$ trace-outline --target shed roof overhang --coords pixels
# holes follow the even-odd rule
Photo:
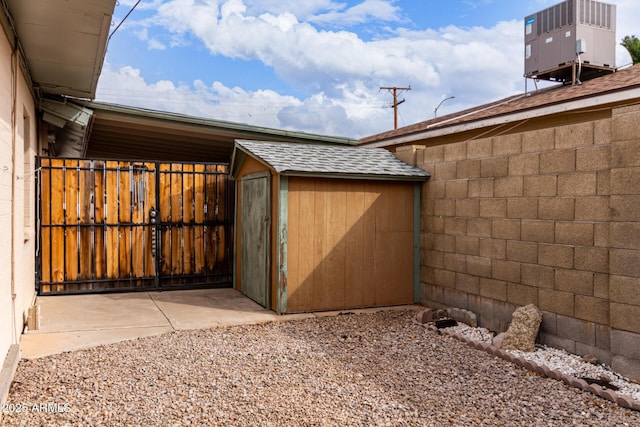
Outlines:
[[[232,177],[237,177],[245,161],[250,157],[270,169],[272,173],[284,176],[358,180],[422,182],[427,180],[431,176],[428,172],[409,165],[400,160],[387,150],[382,149],[358,147],[342,147],[323,144],[316,144],[304,145],[270,141],[250,141],[236,140],[231,162],[230,172]]]
[[[17,36],[30,72],[30,76],[37,91],[41,93],[93,99],[104,59],[110,26],[116,0],[5,0],[11,19],[13,37]]]

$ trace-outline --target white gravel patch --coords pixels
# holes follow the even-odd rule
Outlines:
[[[514,350],[506,350],[515,355],[548,367],[553,370],[557,370],[561,373],[579,378],[585,377],[595,379],[601,379],[609,382],[619,388],[616,393],[628,396],[640,403],[640,384],[630,382],[629,379],[615,372],[609,367],[603,364],[593,364],[586,362],[579,356],[566,352],[565,350],[553,348],[546,346],[536,346],[536,351],[530,353]]]
[[[569,425],[592,426],[640,426],[640,414],[554,380],[529,374],[511,363],[472,348],[449,336],[431,333],[414,321],[415,311],[386,311],[370,314],[358,314],[193,331],[181,331],[32,360],[20,362],[7,402],[26,411],[5,411],[0,426],[137,426],[292,426],[548,426]],[[34,410],[34,405],[58,404],[59,412]]]
[[[584,361],[582,357],[563,350],[541,345],[536,345],[536,350],[532,352],[526,352],[515,350],[505,350],[514,355],[558,371],[566,375],[570,375],[577,378],[585,377],[597,380],[601,379],[609,382],[619,388],[617,394],[629,396],[640,403],[640,384],[632,382],[627,378],[615,372],[609,367],[603,364],[594,364]],[[459,322],[458,325],[447,329],[470,338],[476,341],[490,344],[494,336],[492,332],[484,328],[475,328]]]
[[[475,328],[467,325],[461,322],[458,322],[458,325],[446,329],[453,332],[466,336],[476,341],[484,343],[491,344],[492,340],[495,334],[486,328],[476,327]]]

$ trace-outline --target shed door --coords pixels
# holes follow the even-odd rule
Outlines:
[[[245,295],[265,307],[269,307],[269,251],[270,241],[269,237],[270,223],[270,199],[269,195],[270,185],[270,174],[261,173],[244,177],[242,182],[242,290]]]

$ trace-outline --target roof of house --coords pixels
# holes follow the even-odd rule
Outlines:
[[[234,176],[243,160],[243,156],[249,155],[275,171],[283,175],[300,176],[312,176],[390,180],[400,180],[419,181],[427,179],[430,175],[421,169],[411,166],[400,160],[386,149],[315,144],[302,144],[258,141],[236,140],[236,146],[232,160],[231,172]]]
[[[558,85],[536,91],[505,98],[501,100],[393,130],[362,138],[359,142],[364,145],[385,146],[401,143],[409,143],[413,140],[424,139],[430,137],[493,124],[501,124],[532,117],[624,102],[640,98],[640,64],[597,78],[586,81],[579,85],[571,86]]]
[[[39,92],[82,98],[94,98],[98,80],[104,60],[116,0],[7,0],[6,5],[11,18],[0,18],[11,42],[17,44],[21,50],[29,69],[32,82]]]

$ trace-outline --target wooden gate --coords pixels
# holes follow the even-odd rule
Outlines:
[[[228,165],[205,163],[177,163],[83,159],[44,158],[40,159],[39,189],[40,193],[37,262],[37,278],[39,295],[197,287],[226,287],[232,285],[232,188],[229,184]]]

